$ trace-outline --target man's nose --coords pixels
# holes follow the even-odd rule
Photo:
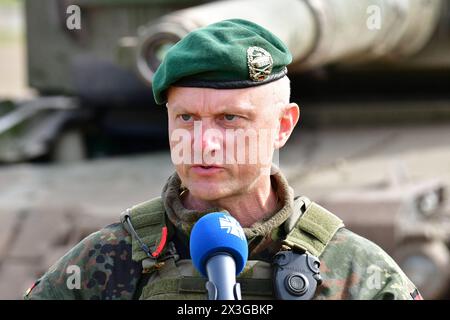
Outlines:
[[[196,139],[199,139],[201,143],[196,145],[201,147],[204,154],[220,150],[222,147],[222,143],[223,139],[221,130],[210,120],[202,120],[200,126],[201,124],[201,131],[197,129],[197,135]]]

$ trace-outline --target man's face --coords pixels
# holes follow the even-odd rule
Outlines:
[[[233,196],[250,191],[262,184],[263,176],[269,174],[273,155],[276,148],[281,147],[278,142],[282,104],[274,97],[275,93],[270,84],[246,89],[222,89],[175,87],[170,88],[168,95],[168,103],[169,135],[172,160],[183,183],[194,197],[206,201],[212,201]]]

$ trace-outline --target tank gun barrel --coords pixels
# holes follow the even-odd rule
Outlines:
[[[154,23],[139,29],[137,53],[137,68],[140,75],[147,83],[151,83],[152,76],[168,49],[188,33],[200,27],[225,19],[240,18],[252,21],[261,25],[274,33],[287,44],[293,56],[293,62],[289,71],[303,70],[335,62],[347,61],[354,62],[367,62],[378,58],[411,56],[418,52],[428,43],[440,20],[442,0],[425,1],[419,0],[360,0],[356,1],[336,0],[228,0],[214,2],[173,12]]]

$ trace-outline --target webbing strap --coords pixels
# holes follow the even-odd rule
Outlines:
[[[308,252],[318,257],[322,254],[328,243],[332,238],[339,228],[345,227],[342,220],[321,206],[304,197],[295,200],[294,207],[294,213],[300,212],[300,218],[298,214],[293,214],[291,221],[287,221],[287,224],[291,226],[283,243],[293,248]],[[156,246],[161,239],[161,227],[165,226],[164,215],[164,207],[160,198],[156,198],[133,207],[130,216],[136,231],[145,243],[150,246]],[[140,247],[138,242],[134,239],[132,239],[133,260],[140,261],[148,257]],[[301,215],[301,207],[306,207],[306,211]]]
[[[345,227],[342,220],[321,206],[313,202],[311,202],[307,207],[305,211],[295,225],[289,232],[283,242],[290,247],[306,251],[317,257],[321,255],[325,249],[328,243],[332,238],[339,228]]]
[[[141,297],[139,298],[144,300],[162,294],[169,294],[178,295],[177,298],[180,299],[184,294],[186,298],[193,294],[201,294],[201,298],[207,299],[206,291],[207,292],[205,284],[207,279],[203,277],[189,277],[170,278],[163,278],[148,284],[147,286],[143,288]],[[271,279],[262,279],[238,278],[237,280],[241,286],[242,295],[246,295],[265,297],[271,297],[273,294],[273,285]]]
[[[126,226],[124,219],[129,216],[137,234],[143,243],[150,248],[152,248],[152,251],[157,250],[159,245],[163,239],[163,228],[166,226],[164,216],[165,209],[160,197],[159,197],[134,206],[122,214],[121,219],[122,223]],[[142,246],[136,237],[132,236],[132,259],[135,261],[141,261],[148,258],[147,254],[142,250]],[[127,230],[131,235],[130,230]]]

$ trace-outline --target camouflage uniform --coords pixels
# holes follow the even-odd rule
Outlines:
[[[154,261],[146,255],[136,236],[132,238],[121,223],[113,224],[87,237],[57,262],[36,284],[26,295],[27,299],[161,299],[206,298],[204,280],[193,268],[189,256],[189,236],[194,223],[206,213],[223,210],[214,207],[204,213],[184,208],[181,197],[184,191],[179,176],[175,174],[169,178],[160,198],[149,202],[150,210],[146,211],[140,206],[132,208],[136,214],[132,224],[141,225],[141,235],[145,244],[150,247],[160,238],[158,226],[168,231],[170,241],[162,253],[162,258],[149,266],[144,263]],[[219,22],[192,32],[177,43],[168,51],[152,80],[152,90],[157,104],[167,103],[167,90],[172,86],[236,89],[263,85],[282,78],[287,74],[287,66],[293,59],[286,45],[271,32],[252,22],[238,19],[232,19]],[[315,299],[412,299],[420,296],[414,286],[391,258],[378,246],[344,228],[336,228],[322,241],[326,249],[317,251],[321,264],[320,269],[323,282],[316,292]],[[300,220],[292,190],[279,170],[271,175],[272,186],[278,197],[278,210],[266,220],[260,221],[244,230],[249,246],[249,261],[239,277],[243,299],[260,298],[274,298],[271,280],[271,259],[291,237],[290,222],[307,221],[309,206]],[[66,271],[75,264],[81,271],[81,289],[69,289],[67,284],[73,278]],[[314,244],[314,235],[318,239],[327,233],[327,219],[317,219],[310,221],[320,232],[304,236]],[[163,255],[172,252],[170,244],[174,244],[177,254]],[[323,217],[336,217],[328,212]]]
[[[84,239],[57,262],[41,277],[26,295],[25,299],[139,299],[143,289],[152,293],[152,299],[182,299],[186,296],[170,294],[173,286],[166,284],[163,290],[157,290],[151,286],[160,276],[157,271],[145,273],[140,260],[145,257],[133,244],[133,240],[120,222],[106,227]],[[340,228],[333,237],[320,257],[320,271],[324,282],[318,288],[314,299],[422,299],[416,288],[393,260],[377,245],[345,228]],[[281,244],[280,240],[285,236],[282,226],[292,213],[293,193],[282,173],[278,172],[271,176],[272,184],[278,195],[281,209],[266,221],[258,222],[250,228],[243,228],[249,243],[249,261],[239,277],[244,284],[247,278],[259,278],[263,272],[270,278],[270,262],[274,254],[280,250]],[[180,194],[184,191],[179,178],[175,173],[169,179],[162,193],[163,208],[172,230],[170,237],[181,259],[178,263],[187,266],[195,280],[194,286],[204,288],[198,273],[193,269],[189,259],[188,236],[193,225],[200,217],[219,208],[212,208],[206,212],[199,212],[183,208]],[[70,265],[78,265],[81,270],[81,289],[69,289],[67,284],[70,274],[65,272]],[[269,284],[265,298],[274,298]],[[206,298],[206,294],[198,293],[188,298]],[[260,287],[255,294],[265,294]],[[243,299],[251,297],[243,292]]]

